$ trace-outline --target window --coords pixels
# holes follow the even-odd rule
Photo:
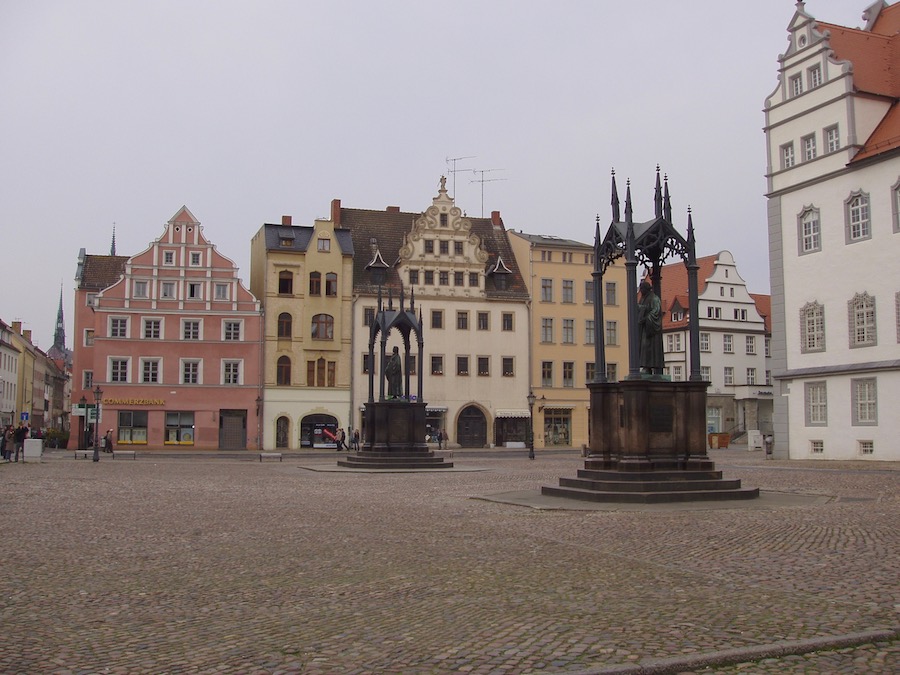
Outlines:
[[[443,356],[437,355],[433,355],[431,358],[431,375],[443,375],[444,368],[443,361]]]
[[[141,359],[141,383],[159,383],[159,379],[160,363],[159,359]]]
[[[490,329],[489,321],[490,313],[486,312],[479,311],[477,314],[477,330],[486,331]]]
[[[433,270],[424,270],[424,285],[434,285],[434,274]]]
[[[456,322],[456,326],[457,330],[468,330],[469,326],[469,315],[468,311],[457,311]]]
[[[278,295],[293,295],[293,273],[289,271],[280,271],[278,279]]]
[[[604,301],[606,305],[617,305],[617,293],[616,282],[606,282],[605,285],[605,301]]]
[[[424,247],[425,253],[432,254],[434,253],[434,241],[432,240],[425,240],[424,243]]]
[[[195,267],[201,265],[201,253],[192,251],[190,254],[190,265]]]
[[[810,440],[809,443],[810,454],[824,454],[824,442],[821,440]]]
[[[756,368],[747,368],[746,373],[746,381],[747,385],[757,385],[757,372]]]
[[[729,334],[723,334],[723,353],[733,353],[733,335]]]
[[[181,363],[182,378],[180,383],[187,385],[201,383],[201,361],[194,359],[183,359]]]
[[[541,302],[553,302],[553,280],[548,278],[542,278],[541,283]]]
[[[439,216],[439,223],[441,227],[448,227],[448,214],[446,213],[441,213]]]
[[[574,362],[568,361],[564,361],[562,365],[562,386],[568,388],[574,388],[574,370],[575,366]]]
[[[594,320],[585,320],[585,345],[593,345],[595,342],[595,324]]]
[[[542,250],[541,253],[541,261],[546,262],[552,262],[552,251],[548,251]]]
[[[478,356],[477,359],[477,369],[478,376],[490,376],[490,358],[486,356]]]
[[[853,412],[852,417],[852,424],[855,426],[866,426],[877,425],[877,399],[876,378],[851,379]]]
[[[463,242],[459,241],[454,241],[454,254],[457,255],[463,255],[464,251],[463,244]]]
[[[824,311],[824,307],[815,302],[803,306],[800,311],[801,343],[801,353],[825,351]]]
[[[369,371],[369,355],[367,352],[363,352],[361,360],[362,368],[362,372],[366,375]]]
[[[286,356],[282,356],[277,359],[276,376],[276,384],[280,386],[288,386],[291,384],[292,366],[290,357]]]
[[[283,339],[290,339],[292,336],[292,314],[284,312],[279,314],[277,322],[277,337]]]
[[[154,319],[143,319],[143,339],[160,339],[161,335],[161,319],[152,318]]]
[[[765,373],[765,386],[772,386],[771,370],[766,370]]]
[[[701,332],[699,338],[700,336],[700,352],[710,352],[710,333]]]
[[[822,381],[808,382],[804,384],[805,418],[805,426],[827,426],[827,393],[826,382]]]
[[[734,368],[727,365],[724,369],[724,385],[734,385]]]
[[[163,252],[163,264],[167,266],[173,266],[175,263],[175,258],[174,251],[169,250]]]
[[[746,354],[751,355],[756,354],[756,341],[755,336],[745,336],[746,350]]]
[[[585,382],[588,383],[593,382],[596,376],[596,364],[593,362],[585,362]]]
[[[789,87],[790,97],[795,97],[803,93],[803,83],[802,76],[798,74],[789,78]]]
[[[443,329],[443,310],[432,310],[431,315],[431,329]]]
[[[281,237],[278,244],[282,247],[292,247],[294,244],[294,237]]]
[[[565,344],[575,344],[575,336],[574,319],[562,319],[562,342]]]
[[[721,319],[721,307],[716,307],[711,306],[707,308],[708,318],[717,319]]]
[[[747,321],[747,309],[739,309],[735,308],[733,311],[733,317],[735,321],[740,320]]]
[[[799,252],[801,255],[821,250],[821,235],[818,209],[808,207],[799,215],[798,222],[800,248]]]
[[[817,154],[816,145],[816,139],[815,135],[804,136],[801,140],[803,149],[803,161],[810,161],[816,158]]]
[[[147,411],[130,411],[124,410],[118,412],[117,419],[117,442],[121,444],[147,444],[147,422],[148,416]]]
[[[97,306],[97,293],[86,293],[86,306]]]
[[[165,444],[177,444],[192,445],[194,442],[194,412],[172,412],[166,411],[166,429]]]
[[[605,344],[614,346],[618,344],[618,338],[617,321],[605,321]]]
[[[683,351],[682,342],[682,333],[674,333],[666,335],[666,352],[679,352]]]
[[[869,199],[868,195],[860,192],[852,194],[845,204],[846,228],[846,243],[851,243],[871,238],[871,228],[869,206]]]
[[[409,285],[417,285],[419,282],[419,270],[409,270]]]
[[[148,281],[139,281],[135,280],[134,283],[134,290],[133,294],[135,298],[148,298]]]
[[[307,361],[307,378],[306,385],[312,387],[336,387],[336,361],[327,361],[323,356],[315,360],[311,360]]]
[[[594,304],[594,281],[585,281],[584,286],[584,302],[587,304]]]
[[[671,321],[675,323],[680,322],[684,320],[684,312],[679,310],[671,312]]]
[[[457,365],[456,370],[456,374],[459,376],[469,376],[469,356],[456,356],[456,362]]]
[[[501,331],[514,331],[514,322],[513,313],[508,313],[504,312],[501,316]]]
[[[574,303],[574,280],[562,280],[562,303]]]
[[[703,381],[710,382],[711,380],[711,366],[701,366],[701,378]]]
[[[553,318],[541,318],[541,342],[548,343],[553,343]]]
[[[764,352],[766,358],[771,357],[771,339],[768,337],[764,337]]]
[[[110,337],[115,338],[128,338],[128,318],[114,318],[116,317],[110,319]]]
[[[828,153],[836,152],[840,147],[839,134],[837,125],[826,128],[823,131],[826,149]]]
[[[672,377],[673,381],[683,381],[683,367],[680,365],[673,365],[672,370]]]
[[[338,293],[337,274],[335,273],[326,273],[326,279],[325,292],[326,296],[331,297],[336,297]]]
[[[113,382],[124,383],[128,382],[128,374],[129,358],[113,358],[110,362],[110,381]]]
[[[330,238],[322,237],[317,238],[317,252],[330,252],[331,248],[331,242]]]
[[[607,363],[606,369],[607,377],[607,381],[612,382],[618,382],[617,363]]]
[[[375,321],[375,311],[376,311],[374,307],[365,307],[363,311],[364,311],[364,320],[363,322],[365,326],[369,327],[373,325]]]
[[[873,346],[877,344],[875,298],[864,293],[855,295],[853,299],[848,303],[849,326],[850,332],[850,348]]]
[[[514,377],[514,357],[502,357],[502,377]]]
[[[186,320],[182,320],[182,340],[200,340],[200,320]]]
[[[445,240],[439,240],[439,255],[449,255],[449,242]]]
[[[202,288],[203,284],[199,282],[190,282],[187,284],[188,290],[188,299],[202,299],[203,295],[202,292]]]
[[[793,167],[795,163],[794,150],[793,142],[781,146],[781,168],[785,169]]]
[[[334,320],[332,316],[323,313],[314,315],[311,322],[311,338],[321,340],[332,340],[334,337],[333,333],[334,329]]]
[[[553,387],[553,361],[542,361],[541,366],[541,387]]]
[[[175,299],[175,282],[169,282],[165,281],[161,282],[160,289],[160,297],[163,299]]]
[[[439,286],[449,286],[449,271],[439,271]]]
[[[810,89],[812,89],[821,86],[822,82],[822,71],[820,66],[816,65],[808,69],[808,85]]]
[[[93,386],[93,371],[89,370],[83,370],[83,389],[91,389]]]
[[[453,272],[453,285],[457,287],[464,287],[464,273],[460,271]]]
[[[309,296],[321,296],[321,272],[311,272],[309,275]]]
[[[229,288],[228,284],[220,283],[216,283],[214,287],[214,294],[215,300],[220,301],[225,301],[229,299]]]
[[[870,440],[858,440],[858,450],[860,455],[870,455],[874,454],[874,441]]]
[[[223,339],[226,341],[241,341],[241,335],[242,321],[232,321],[226,320],[223,324]]]

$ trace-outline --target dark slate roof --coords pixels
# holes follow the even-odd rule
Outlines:
[[[513,233],[535,245],[550,247],[578,248],[583,249],[592,249],[594,245],[552,235],[540,234],[530,234],[519,231],[520,232]]]
[[[375,294],[377,289],[365,267],[373,258],[371,240],[376,239],[378,248],[389,267],[385,285],[398,289],[402,283],[395,267],[404,238],[412,229],[414,223],[422,214],[395,210],[381,211],[347,208],[340,208],[340,227],[351,233],[355,254],[353,263],[354,279],[354,291],[361,294]],[[466,217],[472,224],[471,233],[478,235],[489,256],[485,271],[495,267],[499,256],[510,271],[506,290],[496,289],[492,276],[487,278],[485,288],[487,299],[524,301],[530,298],[502,221],[496,227],[489,218]]]
[[[86,255],[79,283],[79,289],[91,291],[100,291],[116,283],[124,273],[125,264],[129,260],[129,256],[95,255]]]
[[[315,229],[311,226],[291,226],[265,223],[265,242],[267,250],[306,252]],[[335,229],[335,238],[342,254],[353,255],[354,250],[352,239],[349,232]],[[280,245],[283,238],[293,239],[294,243],[291,247]]]

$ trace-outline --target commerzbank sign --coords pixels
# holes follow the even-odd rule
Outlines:
[[[165,399],[141,398],[105,398],[101,401],[103,405],[127,405],[142,406],[165,405]]]

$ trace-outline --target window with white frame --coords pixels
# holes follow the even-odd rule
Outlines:
[[[541,342],[548,343],[553,343],[553,318],[541,318]]]
[[[616,363],[607,363],[606,368],[606,374],[608,382],[618,382],[618,369]],[[593,378],[590,379],[593,381]]]
[[[163,264],[166,266],[174,266],[175,262],[175,252],[171,250],[163,251]]]
[[[160,299],[175,299],[175,282],[165,281],[160,283]]]
[[[128,383],[129,358],[114,357],[110,359],[110,382],[123,383]]]
[[[807,73],[808,75],[808,87],[811,89],[821,86],[822,82],[822,70],[820,65],[816,65],[808,69]]]
[[[135,280],[133,287],[133,297],[138,298],[148,298],[148,282],[144,280]]]
[[[541,302],[553,302],[553,280],[549,278],[541,278]]]
[[[710,382],[711,380],[711,366],[701,366],[701,377],[703,381]]]
[[[143,339],[160,339],[162,336],[162,319],[158,318],[143,318]]]
[[[839,132],[837,124],[823,129],[826,150],[828,153],[837,152],[840,148]]]
[[[514,330],[514,314],[510,312],[502,312],[501,315],[501,331],[508,332]]]
[[[682,334],[680,333],[673,333],[666,336],[666,351],[671,352],[679,352],[683,351]]]
[[[477,330],[482,331],[486,331],[490,330],[490,312],[478,311],[476,317],[476,326]]]
[[[196,319],[182,319],[182,340],[201,340],[201,321]]]
[[[704,332],[700,332],[700,352],[711,352],[710,341],[710,333]]]
[[[222,363],[223,368],[222,379],[222,383],[225,385],[238,385],[242,384],[241,371],[241,360],[224,360]]]
[[[575,324],[574,319],[567,319],[565,317],[562,321],[562,340],[563,344],[575,344]]]
[[[780,150],[781,160],[781,168],[785,169],[793,167],[795,163],[794,146],[793,142],[790,142],[781,146]]]
[[[730,366],[726,366],[724,369],[724,385],[734,385],[734,368]]]
[[[605,337],[606,345],[611,345],[613,346],[618,345],[618,323],[614,320],[605,321]]]
[[[616,282],[605,282],[605,297],[604,304],[613,306],[617,304],[617,287]]]
[[[585,320],[585,345],[593,345],[595,342],[595,324],[594,320]],[[900,328],[898,328],[898,336],[900,336]],[[900,322],[898,322],[898,327],[900,327]]]
[[[223,339],[226,341],[240,341],[241,337],[242,321],[226,320],[223,323]]]
[[[733,353],[733,335],[729,334],[723,334],[723,353]]]
[[[751,355],[756,355],[756,337],[751,335],[752,336],[745,336],[745,340],[746,354]]]
[[[799,252],[802,255],[822,250],[821,249],[821,234],[819,214],[819,210],[811,206],[804,209],[798,218]]]
[[[820,440],[809,440],[809,449],[811,454],[824,454],[824,441]]]
[[[747,385],[757,385],[757,369],[751,367],[746,369],[746,381]]]
[[[771,357],[771,339],[768,337],[764,337],[764,352],[766,358]]]
[[[584,282],[584,302],[587,304],[594,304],[594,282],[591,280],[589,280]]]
[[[851,380],[852,406],[852,425],[857,426],[868,426],[877,425],[877,383],[875,378],[860,378]]]
[[[801,345],[801,353],[820,352],[825,350],[824,307],[816,302],[812,302],[803,306],[800,311]]]
[[[85,305],[90,307],[97,306],[97,293],[86,293]]]
[[[860,192],[855,192],[845,203],[846,233],[846,243],[853,243],[871,238],[870,204],[868,194]]]
[[[858,440],[858,450],[860,455],[870,455],[874,454],[874,441],[870,440]]]
[[[225,301],[229,299],[229,285],[224,283],[216,283],[214,287],[214,294],[215,300],[221,301]]]
[[[562,303],[574,303],[574,280],[562,280]]]
[[[196,300],[204,298],[203,297],[202,289],[204,285],[200,282],[189,282],[187,285],[188,295],[188,299],[192,299]]]
[[[803,80],[802,75],[798,74],[789,78],[789,89],[790,97],[795,97],[803,93]]]
[[[93,370],[83,370],[83,384],[82,389],[91,389],[93,386]]]
[[[574,388],[574,374],[575,364],[571,361],[564,361],[562,364],[562,386],[568,388]]]
[[[875,298],[867,293],[855,294],[848,304],[848,315],[850,335],[850,348],[875,346],[877,342]]]
[[[707,307],[707,312],[708,318],[715,319],[721,319],[721,307],[712,306]]]
[[[827,385],[825,381],[816,381],[814,382],[805,382],[804,387],[805,411],[805,426],[827,426]]]
[[[95,337],[95,333],[94,329],[84,329],[84,339],[83,343],[85,347],[89,347],[94,345]]]
[[[803,150],[803,161],[810,161],[816,158],[817,154],[816,141],[816,137],[813,133],[809,135],[805,136],[801,139]]]
[[[196,359],[182,359],[181,364],[181,384],[201,384],[201,361]]]
[[[201,265],[201,261],[202,257],[200,252],[194,251],[190,251],[190,266],[197,267]]]
[[[542,361],[541,366],[541,387],[553,387],[553,361]]]
[[[110,320],[110,337],[115,338],[128,338],[128,319],[123,317],[112,317]]]
[[[672,377],[673,381],[683,381],[683,367],[680,365],[673,365],[672,370]]]
[[[141,383],[154,384],[160,382],[160,359],[156,358],[141,358]]]

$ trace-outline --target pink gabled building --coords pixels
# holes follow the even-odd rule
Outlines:
[[[93,405],[97,386],[102,390],[100,437],[110,428],[118,447],[222,449],[256,449],[260,448],[261,356],[261,305],[241,282],[236,265],[216,250],[191,212],[183,206],[166,225],[164,233],[144,251],[134,256],[96,256],[80,251],[76,281],[72,402],[77,406],[81,398]],[[80,448],[91,430],[88,418],[80,418]]]

